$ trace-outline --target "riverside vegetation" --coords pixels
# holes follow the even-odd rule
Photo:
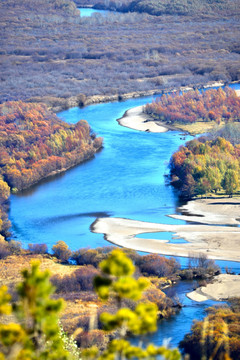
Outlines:
[[[76,349],[73,349],[74,342],[64,340],[58,324],[58,314],[62,306],[62,300],[56,300],[49,297],[53,292],[53,287],[49,283],[49,271],[39,272],[39,264],[33,263],[31,270],[22,270],[23,280],[17,287],[17,302],[10,304],[11,297],[7,291],[6,285],[1,288],[0,307],[1,322],[0,327],[0,353],[1,359],[80,359]],[[151,344],[145,349],[132,345],[124,338],[127,331],[137,335],[142,335],[156,330],[158,310],[156,304],[149,302],[139,302],[131,309],[123,305],[123,299],[134,301],[140,300],[143,291],[149,284],[146,278],[136,278],[132,276],[135,270],[132,262],[121,250],[114,250],[99,265],[101,272],[95,277],[94,284],[95,289],[101,299],[106,300],[110,297],[117,303],[117,309],[115,313],[103,312],[100,317],[102,323],[106,330],[118,330],[117,338],[111,341],[103,352],[98,350],[96,346],[82,352],[81,358],[106,359],[117,359],[148,358],[155,359],[158,354],[167,359],[181,359],[178,350],[169,350],[163,346],[158,348]],[[7,316],[13,312],[18,319],[17,323],[9,323]],[[101,342],[97,342],[97,346],[101,346]]]
[[[1,288],[1,296],[0,351],[3,359],[21,359],[26,357],[30,359],[92,359],[129,359],[134,358],[153,359],[160,354],[167,359],[181,359],[178,350],[170,350],[164,347],[157,348],[150,344],[144,349],[131,345],[126,339],[126,335],[130,333],[140,337],[150,331],[155,331],[158,317],[164,314],[162,306],[168,297],[159,289],[162,279],[143,276],[134,266],[128,255],[135,260],[140,257],[135,252],[126,250],[122,251],[110,248],[95,250],[80,249],[84,262],[84,257],[98,262],[98,268],[87,278],[84,269],[90,269],[88,265],[77,267],[71,264],[65,269],[58,264],[50,261],[46,256],[36,254],[31,258],[40,260],[44,270],[50,266],[52,271],[58,271],[58,279],[64,270],[70,274],[62,276],[61,282],[56,283],[56,275],[51,278],[51,282],[56,286],[57,295],[52,295],[53,289],[49,282],[49,271],[39,271],[39,264],[34,263],[31,269],[22,271],[23,281],[18,284],[17,291],[14,290],[15,284],[21,280],[18,273],[20,266],[24,268],[23,262],[8,258],[18,264],[15,268],[7,263],[2,263],[2,273],[1,284],[7,283],[11,294],[7,293],[6,285]],[[59,313],[63,303],[59,296],[65,297],[68,306],[61,317],[61,322],[64,327],[68,326],[66,335],[58,324]],[[59,256],[70,252],[67,246],[60,242],[53,247],[53,251]],[[84,285],[94,287],[100,297],[106,305],[101,305],[94,294],[90,295],[89,291],[84,290]],[[75,311],[75,327],[70,330],[67,315],[70,311],[72,309],[71,317]],[[71,280],[75,274],[78,278],[78,288],[73,292]],[[83,293],[89,297],[85,303],[85,318],[83,323],[82,305]],[[31,252],[47,251],[43,246],[30,246]],[[13,311],[17,322],[10,324],[7,315]],[[91,303],[91,310],[86,319],[87,301]],[[80,358],[76,342],[81,348],[82,352]],[[168,260],[155,254],[155,259],[162,258],[168,264]],[[144,259],[145,270],[147,269],[148,259]],[[173,271],[177,263],[172,259]],[[216,338],[210,336],[213,346]],[[226,352],[223,348],[220,352],[223,357]],[[66,257],[62,257],[62,261],[66,262]],[[142,291],[144,295],[140,301]],[[234,333],[237,337],[237,328]],[[26,254],[17,256],[30,256]],[[63,283],[67,284],[65,289]],[[92,343],[95,347],[90,347]]]
[[[170,170],[171,184],[179,190],[180,197],[189,198],[200,195],[204,195],[212,193],[216,195],[220,190],[222,194],[231,196],[239,191],[240,167],[239,168],[240,134],[240,128],[239,124],[240,112],[240,99],[236,94],[234,90],[228,88],[224,89],[219,88],[205,91],[201,93],[198,91],[191,91],[181,94],[177,93],[163,96],[146,105],[144,111],[155,119],[174,126],[178,128],[191,130],[198,122],[198,131],[202,132],[211,130],[209,134],[187,142],[185,146],[181,146],[179,150],[172,155],[169,166]]]
[[[96,152],[102,147],[102,138],[96,136],[91,130],[87,122],[83,120],[74,125],[70,125],[62,121],[54,114],[48,110],[44,104],[32,104],[19,101],[17,102],[8,102],[0,105],[0,203],[1,207],[0,218],[0,234],[5,237],[9,237],[9,222],[7,218],[8,202],[8,198],[10,194],[10,188],[14,192],[27,188],[42,179],[55,173],[63,171],[93,157]]]

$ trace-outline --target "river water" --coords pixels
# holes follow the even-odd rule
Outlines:
[[[83,17],[87,17],[91,16],[96,13],[98,13],[102,15],[105,15],[109,13],[113,13],[107,10],[101,10],[90,8],[78,8],[79,11],[80,9],[80,16]]]
[[[58,114],[60,118],[70,123],[75,123],[81,119],[87,120],[96,134],[104,137],[104,149],[97,154],[94,158],[64,173],[44,181],[28,190],[16,195],[11,195],[10,219],[12,223],[12,229],[16,239],[21,241],[26,247],[28,243],[46,243],[50,249],[59,240],[65,241],[69,246],[73,250],[83,247],[93,247],[110,245],[104,239],[103,235],[91,233],[90,226],[97,218],[107,216],[128,218],[138,220],[171,224],[182,223],[182,221],[169,218],[168,214],[176,213],[176,209],[179,205],[178,199],[172,187],[165,184],[165,175],[168,170],[167,166],[172,153],[177,150],[180,145],[192,138],[188,136],[184,139],[180,132],[155,133],[141,132],[122,127],[117,123],[116,119],[122,116],[126,110],[132,107],[142,105],[152,100],[152,96],[119,102],[92,105],[84,108],[73,108]],[[151,336],[150,340],[160,345],[165,338],[172,338],[171,345],[175,346],[189,330],[193,319],[204,317],[204,308],[213,302],[207,302],[198,304],[186,298],[185,294],[188,288],[192,289],[192,284],[186,283],[180,283],[176,288],[178,295],[185,306],[177,316],[162,322],[157,333]],[[239,263],[221,262],[221,268],[227,266],[238,272],[240,271]],[[181,259],[181,264],[186,265],[186,259]]]

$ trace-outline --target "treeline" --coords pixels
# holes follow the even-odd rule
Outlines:
[[[12,262],[16,261],[28,264],[30,259],[39,259],[43,261],[47,259],[52,272],[51,281],[55,288],[56,293],[55,298],[61,297],[65,299],[71,308],[78,304],[76,310],[71,311],[67,309],[61,320],[65,331],[71,334],[75,333],[77,343],[81,347],[88,347],[92,345],[97,345],[102,349],[106,346],[110,338],[115,336],[113,333],[105,334],[100,320],[101,314],[105,311],[110,311],[112,314],[118,308],[111,293],[108,301],[102,304],[98,301],[97,296],[94,291],[94,280],[96,276],[100,276],[99,264],[108,259],[111,253],[115,248],[111,246],[94,249],[80,249],[74,252],[70,250],[66,243],[62,241],[57,242],[52,248],[51,254],[49,254],[46,244],[29,244],[27,251],[21,248],[20,244],[15,242],[0,242],[0,261],[3,268],[9,267]],[[132,250],[124,249],[123,253],[128,256],[134,263],[138,258],[138,265],[133,273],[136,280],[143,277],[149,281],[149,288],[144,292],[143,297],[144,301],[149,302],[154,302],[157,306],[159,318],[165,318],[174,314],[179,307],[179,303],[165,295],[162,289],[166,286],[170,286],[177,276],[180,266],[176,260],[172,259],[168,259],[158,255],[154,255],[155,263],[154,272],[152,263],[149,268],[142,266],[151,260],[151,255],[141,258],[139,254]],[[122,307],[128,307],[133,308],[135,302],[130,299],[127,299],[122,302]],[[61,267],[53,266],[57,258],[59,262],[66,265]],[[90,326],[93,316],[95,317],[94,324],[94,328]],[[5,277],[7,277],[7,271],[3,271]],[[15,298],[14,290],[11,295]],[[3,282],[0,275],[0,284]],[[16,257],[8,257],[12,255],[16,255]],[[75,331],[80,328],[82,331]],[[51,259],[52,263],[48,261]]]
[[[218,137],[218,139],[210,140],[206,137],[203,137],[187,142],[185,146],[181,146],[179,150],[172,155],[170,162],[170,173],[172,185],[178,189],[181,197],[190,198],[194,196],[212,193],[216,194],[218,191],[222,191],[226,194],[230,196],[239,190],[240,180],[240,145],[238,144],[234,146],[228,141],[223,138]]]
[[[214,89],[208,90],[204,92],[199,92],[198,90],[185,92],[183,94],[179,93],[164,95],[158,98],[145,106],[144,111],[159,120],[172,124],[177,123],[186,124],[193,123],[197,121],[201,121],[205,122],[214,121],[219,125],[222,121],[226,123],[229,122],[239,121],[240,117],[240,98],[233,89],[227,87],[223,89],[221,88],[216,90]]]
[[[238,2],[236,0],[230,1],[232,0],[223,1],[225,0],[204,0],[200,2],[199,0],[191,0],[187,1],[177,0],[124,0],[120,1],[114,0],[92,0],[91,2],[96,9],[105,9],[124,12],[134,11],[142,13],[143,12],[158,16],[165,14],[172,15],[192,15],[197,14],[199,15],[204,14],[204,15],[208,14],[219,13],[225,15],[227,10],[230,14],[234,11],[238,12],[239,10]],[[84,0],[82,1],[78,0],[74,0],[76,4],[88,5],[88,1]]]
[[[79,16],[79,11],[76,6],[76,5],[73,1],[69,0],[48,0],[47,2],[43,0],[22,0],[21,2],[27,10],[32,10],[36,11],[37,9],[41,12],[49,13],[53,12],[55,14],[56,10],[62,14],[62,16],[65,12],[68,16]],[[9,6],[14,12],[14,8],[17,7],[18,3],[16,0],[8,0],[7,2],[7,6]]]
[[[216,12],[209,20],[207,16],[175,16],[165,15],[158,17],[136,12],[112,14],[105,16],[99,14],[89,17],[81,17],[74,13],[65,11],[61,1],[51,2],[22,0],[0,1],[1,48],[0,52],[1,70],[1,87],[0,102],[15,100],[25,100],[35,97],[44,97],[45,103],[51,103],[60,98],[62,105],[68,107],[72,106],[68,100],[73,96],[83,94],[88,97],[95,95],[120,95],[133,92],[144,92],[150,90],[160,92],[165,89],[169,90],[187,85],[200,86],[209,82],[218,81],[230,82],[240,79],[239,64],[239,23],[236,11],[232,17],[227,11],[220,15]]]

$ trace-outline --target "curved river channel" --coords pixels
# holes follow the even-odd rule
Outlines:
[[[179,205],[177,196],[171,186],[166,185],[164,176],[167,172],[168,162],[172,154],[182,144],[191,137],[183,137],[180,132],[174,131],[163,133],[151,133],[132,130],[121,126],[117,123],[116,119],[121,117],[127,109],[144,104],[152,100],[152,96],[119,102],[108,103],[93,105],[83,108],[73,108],[58,114],[60,118],[70,123],[75,123],[81,119],[87,120],[94,131],[104,138],[104,148],[93,159],[73,168],[64,173],[44,181],[21,194],[11,196],[10,219],[12,223],[14,236],[26,246],[30,243],[46,243],[50,249],[59,240],[65,241],[69,246],[73,250],[83,247],[94,247],[110,245],[104,239],[103,235],[91,233],[90,226],[97,218],[106,216],[127,218],[145,221],[174,224],[184,222],[167,217],[168,214],[176,213],[176,209]],[[209,306],[213,302],[197,303],[186,298],[185,293],[192,289],[192,283],[181,283],[174,287],[185,307],[173,318],[161,322],[158,332],[151,336],[151,340],[160,345],[164,339],[172,338],[171,345],[176,346],[190,328],[193,318],[199,319],[204,316],[204,308]],[[220,262],[223,268],[227,265],[235,271],[240,271],[239,263]],[[184,265],[185,259],[180,261]]]

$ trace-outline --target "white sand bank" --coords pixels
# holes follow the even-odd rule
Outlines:
[[[168,215],[173,218],[184,220],[190,222],[196,222],[206,224],[236,225],[240,225],[240,199],[234,198],[217,198],[213,199],[201,199],[190,201],[185,205],[178,209],[185,215]]]
[[[215,277],[212,283],[208,284],[205,286],[199,288],[192,292],[187,294],[188,297],[193,300],[199,302],[209,300],[214,300],[216,301],[221,300],[225,300],[231,298],[240,296],[240,275],[221,274]]]
[[[140,251],[175,256],[182,256],[186,257],[202,253],[213,259],[222,259],[234,261],[240,261],[240,228],[236,227],[226,226],[196,225],[177,225],[161,224],[118,218],[98,218],[92,227],[92,231],[98,233],[103,233],[108,241],[122,247],[134,249]],[[167,240],[149,239],[147,237],[143,239],[134,236],[143,233],[150,233],[153,232],[173,232],[175,238],[184,238],[188,243],[171,243]]]
[[[139,106],[130,109],[126,111],[122,118],[121,118],[117,120],[120,125],[133,129],[143,131],[152,132],[156,132],[160,133],[168,131],[168,129],[160,124],[160,122],[154,121],[147,115],[143,113],[143,106]]]

